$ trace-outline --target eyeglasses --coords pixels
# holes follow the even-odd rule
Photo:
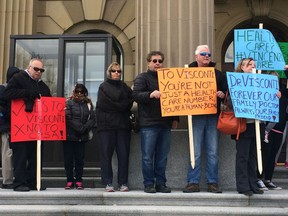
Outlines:
[[[40,71],[41,73],[45,72],[45,69],[31,66],[29,67],[32,67],[36,72]]]
[[[204,56],[208,55],[208,57],[211,57],[211,53],[207,52],[202,52],[198,53],[202,56]]]
[[[163,63],[163,60],[161,59],[154,59],[149,61],[151,62],[152,61],[153,63],[157,63],[158,60],[158,63],[161,63],[159,64]]]
[[[120,73],[123,71],[119,70],[109,70],[113,73],[117,73],[115,72]]]

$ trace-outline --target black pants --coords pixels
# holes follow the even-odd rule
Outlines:
[[[66,171],[67,182],[74,182],[74,180],[77,182],[82,182],[82,179],[84,167],[85,149],[86,140],[85,142],[71,141],[66,141],[64,142],[63,142],[64,162],[65,171]],[[75,180],[74,177],[74,163],[75,165]]]
[[[275,159],[282,142],[283,135],[282,133],[278,133],[272,130],[271,130],[269,134],[269,143],[266,143],[262,141],[261,146],[262,155],[263,167],[263,171],[261,175],[260,175],[258,171],[258,178],[261,178],[262,180],[263,176],[265,180],[272,180],[273,175],[275,167]]]
[[[112,184],[113,180],[112,159],[113,154],[115,149],[116,150],[118,161],[118,184],[120,185],[128,183],[128,178],[129,156],[130,150],[131,130],[118,130],[107,130],[98,132],[100,148],[101,156],[101,170],[102,184],[104,185],[108,184]]]
[[[36,161],[37,155],[37,142],[35,141],[31,141],[27,142],[19,142],[11,143],[10,146],[12,148],[13,154],[14,175],[14,179],[13,184],[14,184],[14,188],[16,188],[21,185],[23,185],[31,187],[36,187],[36,173],[37,159]]]

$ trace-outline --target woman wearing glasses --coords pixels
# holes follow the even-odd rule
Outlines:
[[[66,101],[66,117],[67,139],[64,143],[63,147],[64,155],[64,163],[66,174],[67,179],[67,183],[65,189],[71,189],[75,187],[80,190],[83,189],[82,178],[84,166],[85,149],[85,145],[91,137],[89,137],[89,132],[93,127],[95,123],[95,114],[93,110],[93,105],[91,100],[88,96],[88,91],[86,87],[82,84],[76,84],[72,94]]]
[[[129,117],[131,108],[133,103],[131,93],[132,95],[132,91],[121,79],[122,70],[120,66],[117,62],[113,62],[108,68],[106,72],[107,78],[99,87],[98,94],[98,98],[96,106],[97,126],[97,133],[100,145],[101,165],[101,172],[102,184],[105,185],[105,190],[108,192],[114,192],[112,162],[112,157],[115,149],[116,150],[118,161],[118,179],[119,191],[125,192],[129,191],[128,184],[128,171],[130,147],[131,129],[130,121]]]

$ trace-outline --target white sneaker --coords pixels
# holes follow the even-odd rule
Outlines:
[[[257,185],[259,189],[264,191],[268,191],[268,189],[265,185],[263,181],[261,179],[257,181]]]
[[[122,184],[119,188],[119,191],[124,192],[128,192],[129,190],[128,186],[126,184]]]
[[[107,184],[105,188],[106,192],[114,192],[114,188],[112,184]]]
[[[280,190],[283,188],[276,186],[273,182],[269,181],[266,181],[268,182],[265,182],[266,187],[271,190]]]

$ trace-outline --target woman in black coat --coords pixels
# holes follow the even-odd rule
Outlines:
[[[108,192],[114,192],[113,182],[112,159],[115,148],[117,153],[118,163],[118,182],[120,191],[129,191],[128,186],[128,175],[129,155],[130,149],[131,127],[129,117],[131,108],[133,103],[132,98],[132,91],[121,79],[121,68],[118,63],[114,62],[107,68],[107,80],[99,86],[98,98],[96,106],[97,128],[101,154],[101,170],[102,184],[106,185],[105,190]]]

